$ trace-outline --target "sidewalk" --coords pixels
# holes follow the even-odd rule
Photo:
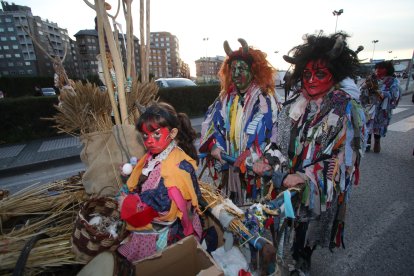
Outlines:
[[[57,166],[59,165],[80,162],[80,154],[82,150],[82,145],[80,142],[78,137],[68,136],[64,136],[60,137],[57,137],[35,140],[25,143],[0,146],[0,176],[13,175],[26,172],[26,171],[44,168],[48,166]],[[200,117],[191,119],[192,125],[195,128],[197,132],[200,132],[203,119],[204,118]]]

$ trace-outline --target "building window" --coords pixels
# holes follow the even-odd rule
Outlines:
[[[15,66],[14,65],[14,63],[12,62],[8,62],[8,66],[11,67]]]
[[[28,74],[32,74],[33,72],[34,71],[30,69],[28,70],[27,71]]]
[[[12,22],[11,18],[7,17],[5,20],[5,22],[10,23]]]
[[[30,66],[32,64],[30,62],[26,61],[25,64],[26,66]]]
[[[2,54],[0,54],[0,59],[3,59],[4,57],[4,55]]]
[[[18,45],[12,45],[13,50],[14,49],[18,49],[19,48]]]
[[[43,35],[43,32],[42,31],[38,31],[39,35]]]
[[[16,58],[20,58],[22,56],[20,54],[16,54],[14,55]]]
[[[14,28],[12,27],[8,27],[8,31],[10,32],[14,32]]]
[[[11,36],[10,39],[12,41],[16,41],[16,37],[15,36]]]
[[[4,28],[0,28],[0,32],[4,32]]]
[[[3,41],[7,41],[7,38],[5,37],[0,37],[0,40]]]
[[[4,50],[8,50],[9,48],[9,46],[8,45],[4,45],[3,48]]]

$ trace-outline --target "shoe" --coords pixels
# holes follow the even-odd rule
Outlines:
[[[369,143],[366,147],[365,152],[370,152],[371,146]]]
[[[375,139],[374,146],[374,150],[373,148],[374,153],[379,153],[381,149],[380,143],[380,139]]]

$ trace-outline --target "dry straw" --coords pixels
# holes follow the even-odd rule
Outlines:
[[[26,269],[25,273],[29,275],[39,273],[69,264],[78,264],[83,263],[76,260],[74,255],[71,250],[70,238],[76,216],[80,208],[80,204],[88,198],[84,190],[81,180],[81,175],[77,175],[67,179],[41,185],[34,185],[26,188],[0,201],[1,228],[0,243],[0,257],[1,261],[0,274],[2,275],[8,273],[14,268],[19,257],[23,249],[29,240],[38,235],[43,234],[47,235],[47,238],[39,240],[30,252],[26,265]]]

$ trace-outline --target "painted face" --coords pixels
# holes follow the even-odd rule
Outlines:
[[[312,61],[308,62],[303,73],[303,80],[304,86],[308,94],[313,97],[316,96],[323,96],[333,85],[333,78],[332,74],[326,66],[325,62],[321,60]]]
[[[144,144],[148,151],[152,154],[158,154],[162,152],[169,145],[172,140],[172,139],[169,134],[170,134],[170,130],[166,127],[161,127],[156,129],[152,131],[148,130],[147,126],[143,123],[142,130],[142,135],[144,142]]]
[[[240,92],[244,93],[244,90],[248,87],[252,80],[252,74],[249,66],[245,61],[241,60],[233,60],[231,64],[231,68],[232,80],[236,86],[240,91]]]
[[[385,77],[387,75],[387,71],[386,68],[382,68],[380,67],[375,69],[375,74],[377,77],[377,78],[381,79]]]

